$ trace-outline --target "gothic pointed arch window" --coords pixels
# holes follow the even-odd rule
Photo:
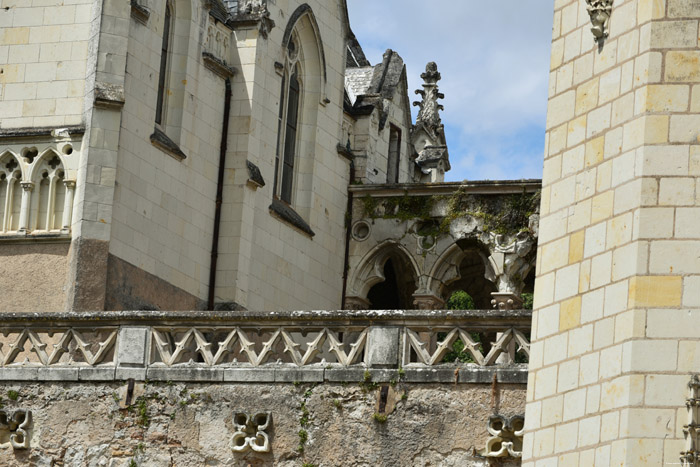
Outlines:
[[[313,231],[305,219],[310,219],[314,202],[314,179],[320,158],[324,157],[323,149],[317,144],[318,123],[328,102],[325,94],[326,82],[326,64],[320,31],[313,12],[308,4],[302,4],[290,17],[282,38],[275,67],[281,83],[277,112],[278,123],[274,167],[273,202],[270,207],[271,213],[313,237]]]
[[[4,233],[11,232],[15,232],[19,230],[22,192],[21,184],[22,174],[19,162],[15,156],[8,152],[0,156],[0,232]]]
[[[282,83],[278,121],[278,131],[275,167],[274,190],[277,197],[288,204],[292,204],[295,163],[297,148],[297,141],[299,130],[299,122],[301,98],[301,89],[298,39],[294,36],[290,39],[286,49],[284,69]]]

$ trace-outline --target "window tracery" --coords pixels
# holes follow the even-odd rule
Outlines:
[[[72,167],[78,163],[71,143],[54,143],[42,148],[41,152],[35,147],[30,148],[12,147],[5,150],[0,157],[0,236],[36,235],[66,235],[70,233],[75,185],[75,169]]]
[[[274,191],[277,197],[288,204],[292,204],[292,200],[294,181],[294,175],[301,100],[301,81],[300,52],[297,38],[293,36],[290,40],[286,49],[282,83],[278,121],[278,135],[275,166]]]

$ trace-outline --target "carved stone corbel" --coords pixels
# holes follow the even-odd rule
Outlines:
[[[345,309],[350,310],[366,310],[370,309],[371,303],[367,300],[361,297],[355,296],[345,296]]]
[[[587,4],[587,9],[592,25],[591,31],[594,37],[594,41],[600,45],[609,36],[609,21],[611,16],[612,8],[614,0],[586,0]]]
[[[266,0],[239,0],[238,5],[238,11],[233,20],[234,23],[245,24],[257,24],[260,35],[263,39],[267,39],[271,30],[275,27],[275,22],[271,19]]]
[[[437,310],[444,309],[445,305],[445,301],[441,298],[436,295],[430,294],[413,294],[414,303],[415,308],[421,310]]]
[[[31,422],[31,410],[27,409],[21,409],[9,410],[0,410],[0,433],[4,432],[8,433],[9,445],[14,449],[27,449],[29,446],[29,429]],[[0,447],[6,447],[6,444],[0,444]]]
[[[534,257],[531,253],[536,244],[535,240],[528,231],[519,233],[513,238],[491,232],[482,234],[482,242],[488,246],[491,253],[491,257],[498,269],[494,272],[494,277],[486,277],[496,283],[499,294],[508,294],[519,297],[524,286],[524,281],[527,275],[534,265]]]

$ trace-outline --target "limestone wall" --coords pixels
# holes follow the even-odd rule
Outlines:
[[[179,289],[180,293],[206,299],[209,277],[210,254],[213,234],[216,181],[222,128],[225,86],[222,78],[205,67],[201,61],[207,24],[216,22],[199,1],[175,1],[167,95],[163,125],[156,125],[155,120],[160,59],[164,24],[165,1],[153,1],[148,4],[150,15],[146,24],[130,18],[125,81],[125,103],[122,110],[112,225],[109,248],[111,255]],[[184,154],[184,159],[152,143],[150,138],[159,127]],[[150,286],[155,290],[154,294],[139,295],[133,299],[156,306],[159,285],[156,279]],[[116,290],[108,294],[121,293]]]
[[[2,128],[71,126],[83,123],[85,83],[91,23],[95,12],[93,6],[95,0],[78,0],[67,2],[59,0],[3,0],[0,6],[0,60],[2,71],[0,75],[0,116]]]
[[[295,172],[294,198],[291,207],[315,235],[304,234],[294,223],[271,213],[281,78],[274,65],[283,55],[281,43],[290,17],[301,3],[269,4],[271,19],[277,24],[268,34],[261,34],[257,21],[239,21],[225,27],[210,14],[208,3],[183,1],[174,3],[175,17],[165,122],[159,127],[185,157],[152,144],[157,96],[159,58],[164,21],[165,1],[149,2],[150,15],[146,23],[131,19],[125,81],[125,99],[119,137],[119,150],[109,254],[143,271],[155,293],[137,297],[137,301],[157,306],[159,281],[165,281],[185,296],[205,301],[208,292],[216,189],[224,105],[225,80],[205,66],[202,52],[218,54],[219,58],[234,68],[223,208],[217,274],[216,301],[269,310],[304,307],[337,307],[340,303],[344,234],[345,190],[349,177],[348,162],[336,153],[341,130],[344,58],[342,3],[310,2],[323,54],[315,57],[325,68],[305,78],[307,96],[311,96],[313,78],[324,82],[313,98],[303,103]],[[249,184],[248,162],[257,166],[266,185],[260,187]],[[308,38],[304,39],[306,59],[314,58]],[[303,18],[302,30],[309,31],[312,23]],[[222,40],[212,45],[211,31]],[[112,297],[122,292],[109,290],[107,294]]]
[[[0,449],[0,464],[10,467],[28,465],[46,466],[61,463],[66,466],[101,465],[124,466],[278,465],[283,466],[316,465],[320,466],[343,465],[418,466],[435,465],[486,466],[492,464],[475,453],[484,447],[488,434],[486,430],[488,418],[495,411],[509,416],[522,413],[525,389],[520,385],[484,385],[454,386],[398,384],[391,388],[386,420],[382,422],[375,420],[379,390],[362,389],[357,383],[316,385],[306,384],[184,384],[180,383],[136,384],[130,397],[127,382],[112,384],[66,383],[22,384],[0,383],[4,410],[31,409],[32,417],[29,433],[29,448],[25,450]],[[236,431],[233,420],[235,412],[269,411],[273,418],[268,431],[271,453],[237,453],[232,450],[232,438]],[[498,465],[518,465],[507,461]]]
[[[234,80],[234,101],[231,131],[236,133],[231,145],[224,202],[221,245],[225,248],[220,259],[221,282],[216,291],[217,301],[233,301],[250,309],[276,310],[309,307],[338,307],[341,301],[347,189],[349,178],[349,161],[336,152],[342,133],[342,107],[344,87],[345,49],[344,31],[346,27],[343,2],[295,1],[269,3],[270,18],[276,23],[266,39],[260,34],[257,25],[237,28],[234,36],[241,63],[241,72]],[[304,2],[309,6],[314,20],[306,13],[296,25],[305,59],[316,64],[303,64],[308,70],[305,88],[312,98],[304,97],[297,147],[292,208],[302,222],[292,221],[270,211],[274,196],[275,160],[280,105],[281,77],[274,65],[284,62],[285,52],[282,45],[285,32]],[[247,160],[258,166],[266,184],[263,188],[248,184]],[[322,44],[322,55],[317,49],[317,40]]]
[[[683,424],[688,423],[685,404],[690,371],[697,371],[698,321],[698,200],[696,196],[698,140],[698,21],[700,14],[696,3],[688,0],[633,0],[613,2],[608,38],[597,44],[591,32],[591,21],[584,1],[556,0],[555,7],[540,230],[528,396],[524,465],[658,465],[677,462],[684,447]]]

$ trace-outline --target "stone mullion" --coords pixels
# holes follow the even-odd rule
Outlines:
[[[14,184],[16,180],[11,176],[6,179],[7,180],[6,193],[5,200],[4,213],[2,221],[2,231],[7,232],[10,228],[10,219],[12,206],[13,190]]]
[[[50,177],[49,190],[49,194],[47,206],[46,221],[46,227],[47,231],[54,230],[55,214],[56,183],[56,174]]]
[[[31,194],[34,187],[34,182],[20,182],[22,189],[22,193],[20,213],[19,219],[18,230],[21,233],[26,233],[28,229],[29,213],[30,208],[31,204]]]
[[[62,223],[62,227],[61,229],[62,233],[67,233],[70,231],[71,227],[72,210],[74,194],[76,182],[72,180],[65,180],[64,183],[66,187],[66,192],[65,196],[63,214]]]

